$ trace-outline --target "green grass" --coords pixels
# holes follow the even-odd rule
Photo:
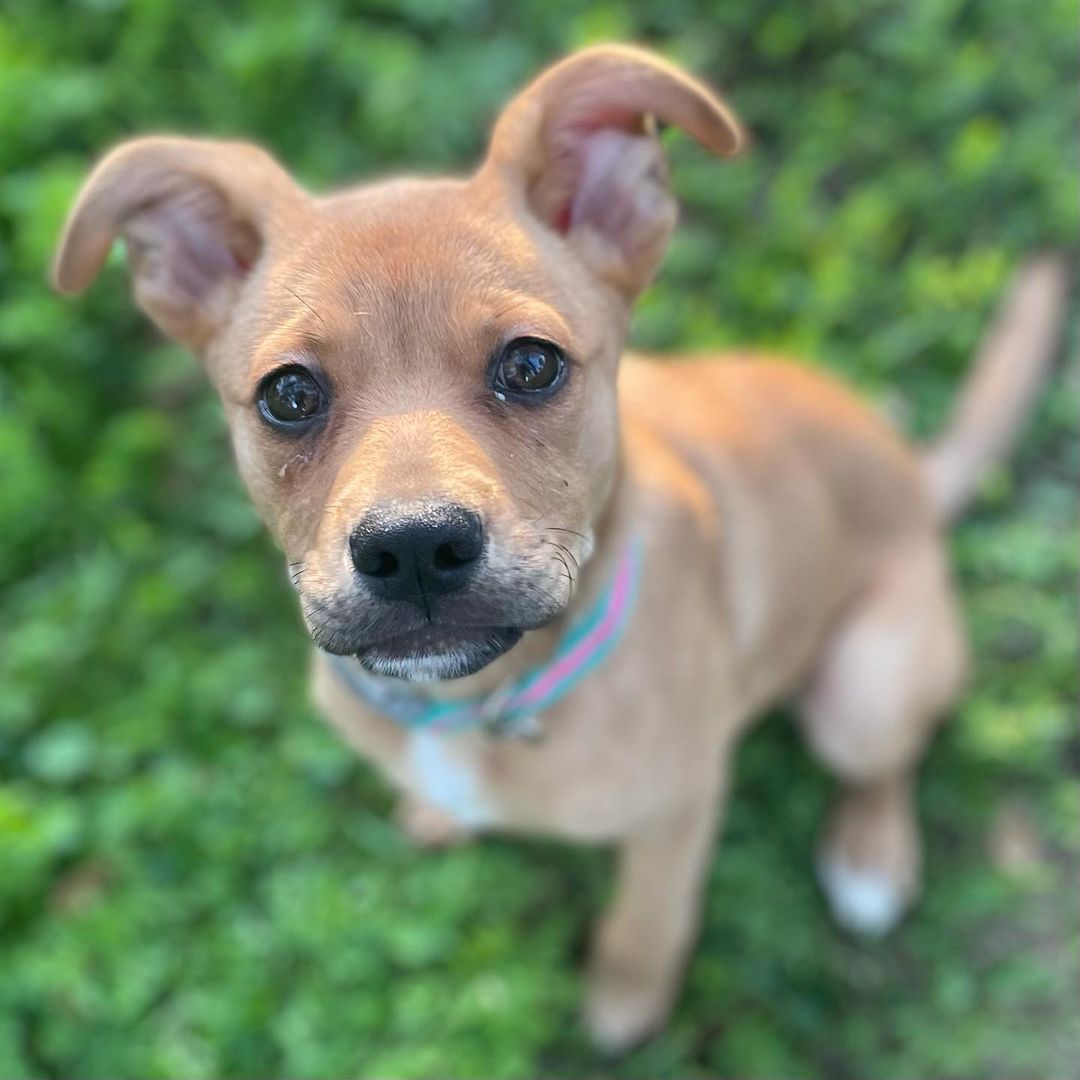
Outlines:
[[[475,161],[497,104],[541,63],[576,45],[602,37],[647,39],[723,86],[757,137],[752,155],[722,165],[678,137],[670,144],[685,223],[635,325],[635,341],[651,348],[753,343],[807,354],[850,379],[924,435],[939,421],[1010,270],[1029,249],[1075,240],[1075,6],[1065,0],[831,0],[825,3],[604,3],[378,0],[356,10],[342,2],[8,1],[0,27],[0,1076],[336,1077],[706,1076],[870,1078],[1080,1077],[1080,779],[1075,713],[1077,522],[1076,364],[1055,379],[1013,465],[994,477],[953,543],[979,668],[970,695],[929,755],[920,794],[927,841],[927,893],[914,918],[883,944],[858,944],[832,929],[812,880],[810,851],[830,788],[780,716],[757,729],[739,753],[735,798],[710,882],[706,930],[670,1030],[624,1060],[606,1065],[591,1053],[576,1020],[580,943],[608,888],[605,853],[499,839],[436,856],[411,851],[390,823],[391,793],[314,717],[303,688],[307,648],[282,567],[233,477],[218,407],[189,359],[158,340],[132,309],[118,264],[84,300],[60,301],[44,288],[44,269],[64,211],[92,158],[113,140],[150,129],[244,134],[264,143],[315,187],[387,170],[462,168]],[[1010,870],[995,839],[1012,820],[1029,860]]]

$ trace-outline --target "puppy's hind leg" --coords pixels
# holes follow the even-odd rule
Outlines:
[[[921,853],[914,797],[915,769],[934,728],[963,685],[966,671],[966,649],[944,561],[936,540],[925,539],[892,557],[829,641],[799,702],[800,719],[811,749],[844,785],[821,839],[817,860],[819,877],[834,918],[843,928],[876,936],[892,929],[919,894]]]

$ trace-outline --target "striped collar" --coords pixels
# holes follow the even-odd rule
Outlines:
[[[534,737],[540,734],[538,715],[563,697],[614,650],[626,630],[635,602],[641,563],[641,543],[636,537],[627,546],[601,596],[574,622],[547,661],[488,694],[470,699],[437,702],[418,691],[370,676],[352,657],[330,655],[329,659],[339,677],[357,697],[408,730],[447,733],[478,730],[518,737]]]

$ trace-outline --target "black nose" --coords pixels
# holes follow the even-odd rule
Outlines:
[[[375,511],[367,515],[355,528],[350,538],[350,552],[354,566],[373,594],[389,600],[409,600],[425,607],[429,597],[461,589],[472,575],[483,551],[484,539],[481,519],[477,513],[456,504],[435,504],[407,513]]]

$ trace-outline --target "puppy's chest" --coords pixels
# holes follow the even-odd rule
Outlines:
[[[664,799],[676,771],[663,752],[640,754],[612,739],[542,737],[538,740],[512,740],[475,734],[457,735],[423,731],[409,733],[398,777],[408,792],[441,810],[467,829],[522,830],[598,842],[616,837],[654,801]]]
[[[412,793],[448,814],[462,825],[471,828],[491,827],[499,823],[500,817],[486,756],[477,750],[474,740],[464,741],[458,737],[425,731],[415,731],[408,736],[405,761],[406,785]]]

